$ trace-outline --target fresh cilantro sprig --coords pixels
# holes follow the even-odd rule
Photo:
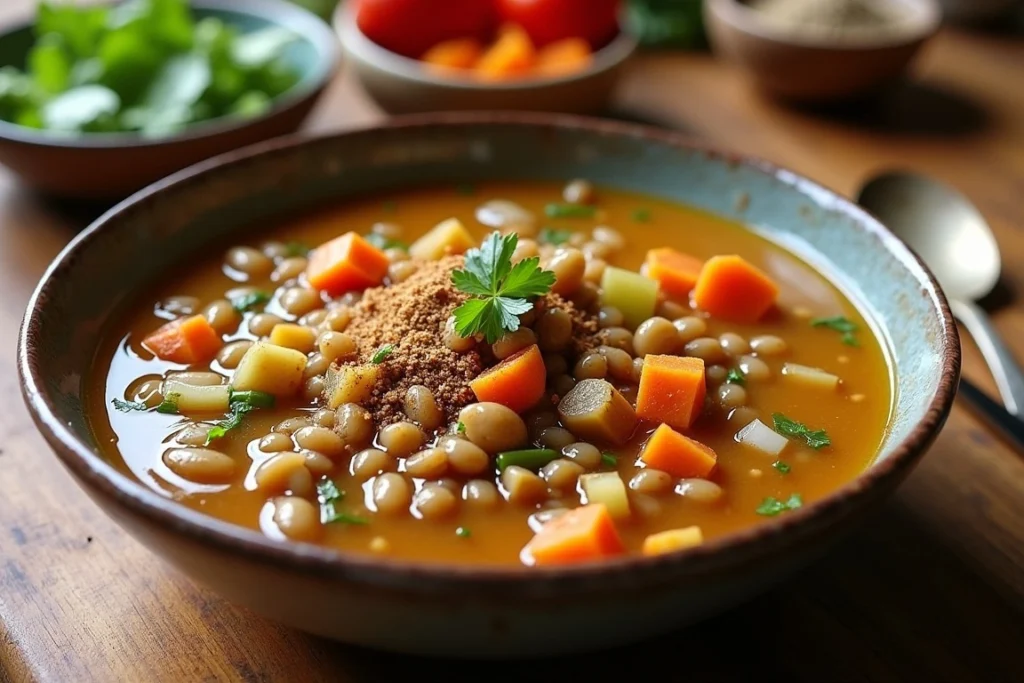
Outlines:
[[[825,430],[811,430],[804,424],[787,417],[779,413],[775,413],[772,417],[775,431],[789,438],[803,439],[811,448],[818,450],[832,444],[830,438]]]
[[[765,498],[755,511],[758,515],[765,516],[776,516],[782,513],[800,508],[803,503],[800,493],[794,493],[786,500],[780,500],[773,497],[769,497]]]
[[[370,523],[368,519],[336,510],[336,503],[340,503],[344,498],[344,491],[339,490],[333,480],[325,479],[317,484],[318,501],[320,505],[321,519],[322,524],[340,523],[356,525],[366,525]]]
[[[746,385],[746,378],[744,373],[740,370],[736,368],[732,368],[728,370],[726,378],[726,383],[742,386]]]
[[[148,407],[145,403],[132,401],[126,401],[115,397],[112,399],[112,403],[115,409],[121,412],[143,411],[147,411]]]
[[[514,233],[503,236],[497,231],[486,237],[480,249],[470,249],[465,256],[464,269],[453,271],[451,277],[454,287],[472,296],[454,311],[456,332],[464,337],[482,334],[488,343],[494,343],[506,332],[515,332],[519,327],[518,316],[529,311],[533,306],[532,299],[547,293],[555,283],[555,273],[540,268],[538,257],[526,258],[512,265],[512,257],[518,242],[518,236]]]
[[[241,402],[231,403],[231,411],[227,418],[218,423],[208,431],[205,445],[209,446],[214,441],[225,436],[229,432],[241,426],[245,415],[255,409],[254,405],[250,403]]]
[[[812,327],[823,327],[841,333],[841,342],[849,346],[856,347],[860,345],[854,334],[858,329],[858,326],[844,316],[836,316],[832,317],[811,319],[810,323]]]

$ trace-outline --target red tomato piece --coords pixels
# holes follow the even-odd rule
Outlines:
[[[537,46],[543,46],[553,42],[569,38],[581,38],[589,42],[594,49],[600,48],[612,39],[619,31],[618,19],[621,0],[497,0],[498,11],[503,22],[516,23],[523,27]]]
[[[491,38],[496,27],[496,17],[492,0],[357,0],[356,13],[357,26],[368,38],[384,48],[409,57],[419,59],[431,48],[441,42],[463,38],[471,38],[486,42]]]

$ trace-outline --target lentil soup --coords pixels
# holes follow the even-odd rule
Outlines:
[[[678,550],[762,522],[824,497],[860,474],[876,455],[891,410],[892,382],[884,349],[855,305],[813,267],[749,229],[682,206],[574,181],[564,187],[548,183],[491,183],[474,187],[417,189],[360,200],[271,227],[206,260],[186,265],[147,294],[105,337],[87,398],[91,423],[110,460],[155,490],[183,504],[284,541],[314,542],[342,549],[431,562],[541,565],[591,561],[624,553],[653,554]]]

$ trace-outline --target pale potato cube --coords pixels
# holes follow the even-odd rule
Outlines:
[[[301,325],[290,323],[281,323],[274,326],[269,337],[270,343],[305,353],[311,352],[316,344],[316,334],[311,328]]]
[[[413,243],[409,249],[410,256],[415,259],[428,260],[439,260],[447,255],[462,254],[477,244],[472,236],[460,221],[456,218],[450,218],[440,223]]]
[[[236,391],[246,391],[250,390],[266,392],[278,396],[289,396],[295,394],[302,383],[307,360],[306,355],[298,351],[263,341],[258,341],[245,353],[233,375],[231,385]]]
[[[645,538],[642,548],[643,555],[651,556],[663,554],[698,546],[703,543],[703,536],[701,528],[696,526],[674,529],[650,535]]]
[[[794,381],[809,387],[835,391],[841,379],[836,375],[827,372],[821,369],[788,362],[783,364],[782,375],[789,380]]]
[[[600,503],[605,505],[613,518],[621,519],[630,517],[631,513],[626,487],[622,480],[617,472],[603,472],[582,475],[579,479],[579,487],[585,497],[584,504],[591,504]]]
[[[546,499],[548,495],[548,488],[546,483],[536,474],[524,468],[514,465],[506,468],[501,475],[501,482],[502,486],[508,494],[509,501],[514,503],[533,504],[540,502]]]
[[[175,403],[179,413],[216,412],[227,412],[229,408],[230,396],[230,388],[227,384],[219,385],[204,385],[188,383],[172,377],[163,382],[161,393],[166,400]]]
[[[352,403],[359,404],[369,398],[378,379],[380,370],[377,365],[334,365],[328,371],[326,379],[327,383],[325,395],[328,406],[332,409],[337,409],[341,404]]]

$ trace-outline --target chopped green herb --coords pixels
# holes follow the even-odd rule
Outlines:
[[[156,408],[157,412],[164,414],[178,414],[178,404],[179,394],[175,393],[171,393],[163,398],[162,402]]]
[[[465,527],[458,527],[455,532],[456,536],[463,538],[468,538],[472,535],[469,529]]]
[[[772,465],[772,467],[782,474],[784,475],[789,473],[791,471],[791,467],[788,463],[781,461],[775,461]]]
[[[264,305],[271,300],[271,295],[263,291],[255,291],[235,298],[231,300],[232,307],[239,313],[244,313],[249,311],[258,306]]]
[[[391,356],[394,351],[394,345],[390,344],[385,344],[378,348],[371,359],[372,364],[378,365],[384,362],[387,358]]]
[[[395,248],[400,249],[407,252],[410,246],[404,242],[386,237],[378,233],[371,233],[365,236],[366,241],[379,249],[384,250]]]
[[[799,493],[794,493],[786,501],[781,501],[773,497],[766,497],[754,512],[763,516],[776,516],[782,513],[800,508],[802,505],[802,499]]]
[[[385,200],[382,205],[384,212],[389,213],[395,213],[398,208],[398,202],[395,200]]]
[[[547,293],[555,283],[555,276],[553,272],[540,269],[538,257],[523,259],[513,265],[511,259],[519,238],[514,232],[504,236],[495,231],[484,240],[481,248],[469,250],[465,255],[464,269],[452,271],[451,278],[455,288],[472,296],[454,311],[456,330],[462,337],[469,337],[479,333],[483,334],[489,344],[495,342],[506,332],[515,332],[520,325],[518,316],[532,309],[532,299]]]
[[[601,460],[603,465],[611,468],[617,467],[618,461],[617,456],[613,453],[609,451],[605,451],[601,453]]]
[[[112,398],[112,403],[115,409],[121,412],[144,411],[148,410],[148,406],[144,403],[140,402],[131,402],[116,398]]]
[[[746,384],[746,379],[744,373],[740,370],[736,368],[732,368],[728,370],[726,378],[726,383],[742,386]]]
[[[285,246],[285,252],[287,257],[307,257],[311,251],[310,247],[304,243],[296,241],[290,241]]]
[[[477,191],[476,186],[472,184],[459,184],[456,189],[459,194],[468,196],[475,195]]]
[[[789,418],[779,413],[776,413],[772,416],[774,424],[774,429],[781,434],[790,438],[802,439],[806,441],[807,445],[816,450],[831,445],[831,440],[825,430],[811,430],[805,425]]]
[[[556,450],[539,448],[500,452],[497,456],[495,463],[499,472],[504,471],[507,467],[516,466],[531,470],[537,470],[561,456]]]
[[[231,412],[228,417],[215,425],[207,434],[206,445],[210,445],[214,441],[227,435],[227,433],[241,426],[244,416],[255,408],[253,405],[246,403],[233,403],[231,406]]]
[[[321,505],[321,520],[322,524],[341,523],[355,525],[369,525],[369,520],[365,518],[336,510],[334,502],[326,502]]]
[[[841,340],[845,345],[856,347],[860,345],[854,334],[858,329],[858,326],[844,316],[836,316],[828,318],[815,318],[810,321],[811,327],[824,327],[841,333]]]
[[[275,395],[269,393],[255,390],[239,391],[231,390],[229,401],[232,404],[238,403],[243,404],[247,404],[254,408],[273,408],[276,401]]]
[[[569,241],[573,232],[569,230],[564,230],[548,227],[543,227],[539,233],[538,238],[539,242],[555,245],[561,245]]]
[[[646,222],[650,221],[651,217],[651,213],[649,209],[643,208],[638,208],[632,212],[631,216],[633,221],[638,222]]]
[[[593,218],[597,210],[594,206],[579,204],[557,203],[552,203],[545,206],[545,215],[550,218]]]
[[[459,434],[465,434],[466,430],[466,426],[463,421],[459,421],[456,426],[456,432]]]
[[[344,492],[338,489],[334,481],[330,479],[324,479],[317,483],[318,498],[322,504],[333,501],[342,499],[344,496]]]

